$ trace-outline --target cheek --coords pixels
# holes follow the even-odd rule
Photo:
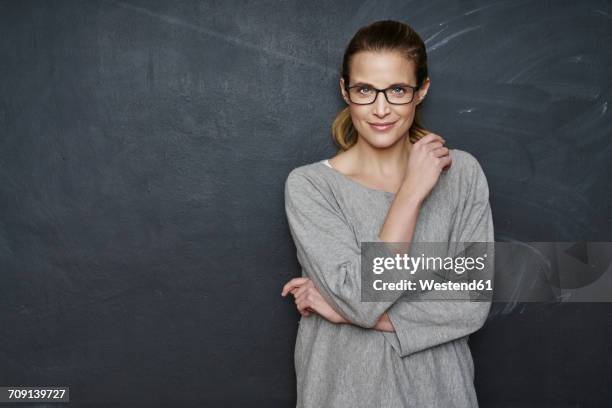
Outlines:
[[[413,109],[412,108],[404,119],[406,123],[405,124],[408,129],[412,124],[414,120],[415,114],[415,110]]]
[[[367,110],[359,108],[352,107],[350,110],[351,117],[353,121],[354,122],[358,122],[367,121],[369,116],[369,112]]]
[[[413,119],[415,114],[415,109],[414,107],[410,107],[403,111],[399,111],[397,116],[401,116],[402,120],[412,122]]]

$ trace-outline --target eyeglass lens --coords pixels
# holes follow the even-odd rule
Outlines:
[[[373,103],[378,93],[375,89],[367,86],[357,86],[349,89],[349,94],[351,102],[359,104],[368,104]],[[408,87],[396,86],[385,90],[388,102],[398,104],[403,104],[411,102],[413,97],[414,92],[413,88]]]

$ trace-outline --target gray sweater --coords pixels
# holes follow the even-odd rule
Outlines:
[[[294,360],[297,384],[297,408],[450,407],[478,407],[474,383],[474,367],[468,343],[468,336],[484,325],[490,308],[490,302],[475,302],[427,301],[361,302],[360,279],[360,242],[381,242],[378,235],[395,194],[367,187],[328,166],[325,161],[318,161],[292,169],[285,182],[285,209],[303,275],[311,279],[322,295],[334,309],[354,324],[334,324],[315,314],[300,319],[295,346]],[[487,180],[477,160],[469,152],[451,148],[452,167],[441,174],[438,182],[421,207],[413,242],[494,242],[494,235]],[[385,332],[373,329],[380,316],[386,310],[396,332]]]

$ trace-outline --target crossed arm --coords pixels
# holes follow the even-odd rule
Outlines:
[[[301,277],[292,279],[284,285],[282,292],[283,297],[290,293],[294,296],[297,309],[303,317],[307,317],[312,313],[316,313],[332,323],[339,324],[353,324],[333,309],[329,304],[322,296],[310,279]],[[372,329],[390,332],[394,332],[395,328],[385,311]]]

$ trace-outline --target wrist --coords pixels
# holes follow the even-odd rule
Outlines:
[[[398,189],[397,195],[400,199],[408,205],[415,208],[420,209],[421,206],[425,198],[414,188],[408,184],[401,184],[399,191]]]

